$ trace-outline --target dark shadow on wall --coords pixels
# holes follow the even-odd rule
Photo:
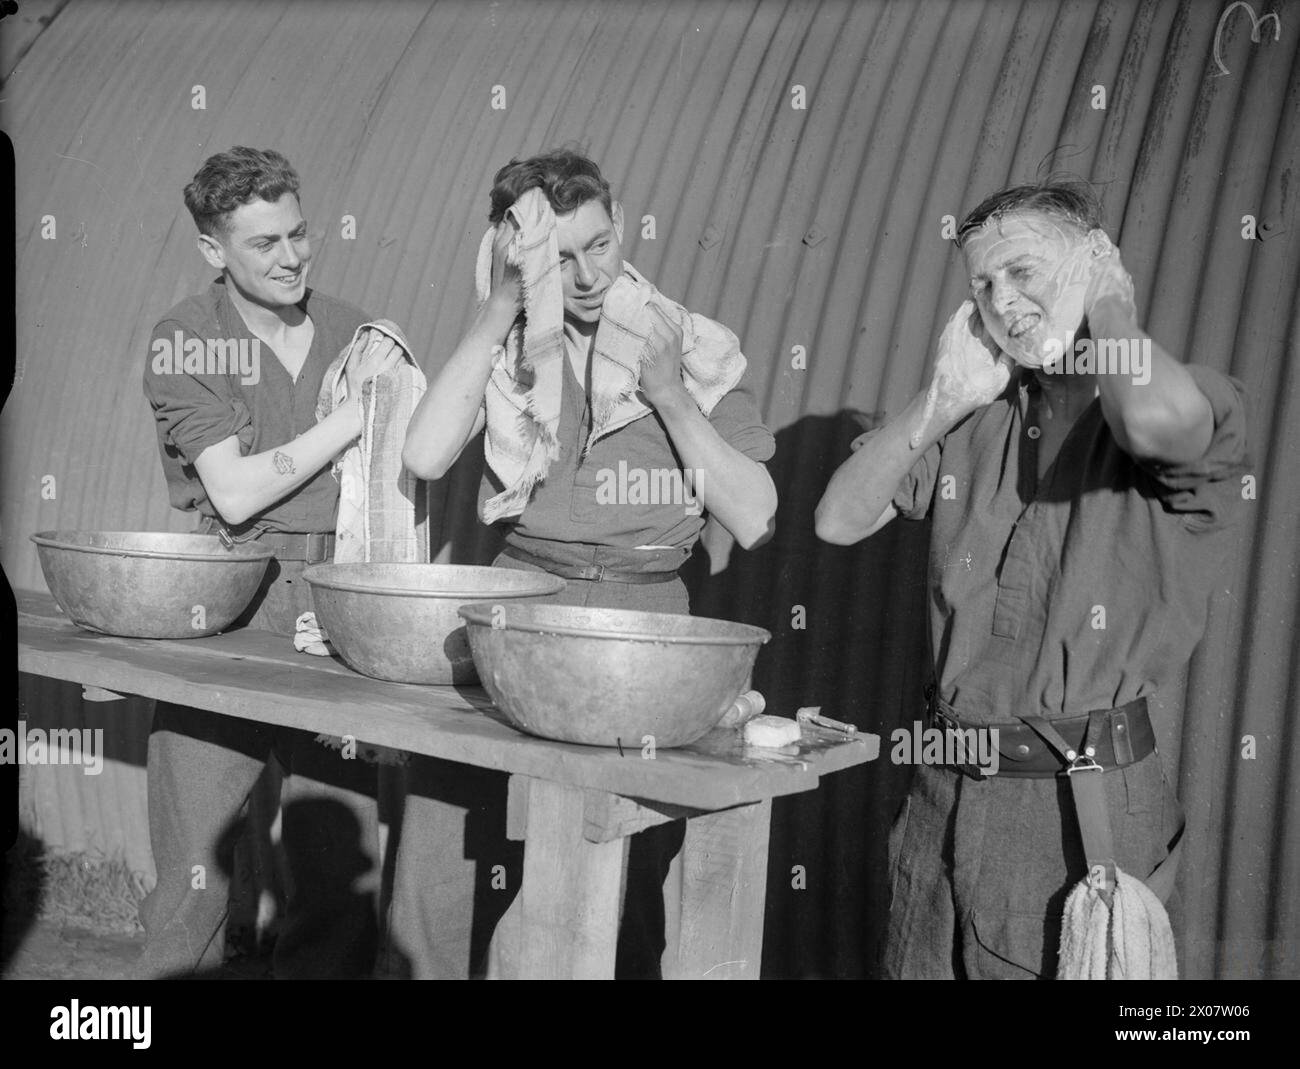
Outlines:
[[[820,706],[823,714],[882,736],[879,759],[824,778],[818,790],[773,800],[763,961],[764,977],[852,978],[872,975],[888,912],[887,833],[910,780],[909,769],[891,764],[889,733],[919,716],[922,690],[929,677],[924,609],[929,524],[897,521],[855,547],[836,547],[817,540],[813,527],[815,507],[835,469],[849,456],[852,439],[883,422],[884,415],[845,410],[831,416],[808,416],[777,432],[777,450],[768,467],[780,496],[774,537],[755,551],[732,549],[721,572],[708,574],[717,563],[698,551],[686,570],[694,614],[738,620],[767,628],[773,635],[755,664],[754,686],[765,695],[768,713],[792,717],[801,706]]]

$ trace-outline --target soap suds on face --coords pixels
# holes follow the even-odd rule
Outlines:
[[[1084,300],[1091,275],[1093,254],[1089,236],[1039,211],[1008,213],[973,235],[965,245],[972,294],[984,323],[1000,349],[1022,366],[1038,368],[1067,352],[1083,322]]]

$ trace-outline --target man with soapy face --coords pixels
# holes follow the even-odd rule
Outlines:
[[[704,337],[735,336],[654,292],[631,327],[645,338],[634,395],[646,410],[601,436],[593,434],[597,340],[613,286],[631,280],[642,294],[648,285],[623,259],[623,211],[594,162],[574,152],[562,150],[507,164],[497,173],[491,194],[492,247],[490,285],[465,336],[432,383],[411,420],[402,459],[420,478],[439,479],[485,426],[493,433],[485,397],[507,356],[503,345],[525,311],[524,282],[511,250],[518,233],[511,208],[532,190],[541,190],[554,213],[563,309],[563,381],[556,454],[518,513],[499,521],[507,542],[495,566],[549,572],[567,580],[559,602],[593,607],[676,613],[690,612],[686,588],[679,574],[709,517],[745,549],[769,537],[776,506],[776,491],[764,466],[776,447],[743,376],[706,413],[688,391],[684,378],[684,318],[689,316],[699,353]],[[667,865],[681,840],[680,821],[632,837],[616,975],[657,976],[664,944],[662,890]],[[424,871],[458,847],[440,840],[433,814],[422,820],[409,801],[398,860],[397,916],[421,915],[423,919],[404,926],[455,932],[467,923],[448,893],[441,902],[402,893],[403,871]],[[464,969],[462,948],[431,945],[409,949],[417,976],[449,976]],[[654,485],[673,485],[687,491],[683,500],[635,499],[608,490],[636,485],[629,472]],[[488,460],[480,504],[501,488]],[[501,786],[480,777],[478,794],[504,798]],[[494,946],[494,970],[502,962]]]
[[[858,439],[817,507],[817,532],[826,541],[851,545],[898,517],[932,519],[929,634],[935,679],[927,691],[927,721],[944,728],[998,728],[1000,759],[996,775],[971,767],[919,767],[890,837],[891,917],[881,964],[887,977],[1024,978],[1055,975],[1065,896],[1093,866],[1098,820],[1078,814],[1067,769],[1101,777],[1114,867],[1167,897],[1176,863],[1167,863],[1182,834],[1182,811],[1161,769],[1147,705],[1175,683],[1203,632],[1216,565],[1230,554],[1246,455],[1241,386],[1212,368],[1176,361],[1138,325],[1133,286],[1087,187],[1048,183],[1005,190],[981,202],[958,230],[971,292],[942,331],[931,381],[895,420]],[[1070,356],[1119,349],[1121,342],[1140,358],[1122,369]],[[1177,932],[1176,895],[1166,901]]]

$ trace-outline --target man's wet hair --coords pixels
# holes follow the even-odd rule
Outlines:
[[[496,225],[501,222],[506,212],[525,191],[532,188],[541,188],[557,216],[570,213],[589,201],[599,199],[607,213],[612,214],[612,200],[609,185],[594,162],[578,152],[570,149],[560,149],[522,160],[512,160],[496,173],[491,194],[490,224]]]
[[[1096,194],[1087,182],[1071,180],[1048,180],[1041,183],[1015,186],[993,194],[982,201],[965,217],[957,231],[955,243],[961,249],[967,237],[990,221],[1014,212],[1038,211],[1071,223],[1087,232],[1102,226],[1102,207]]]
[[[274,203],[287,193],[299,194],[299,177],[286,158],[278,152],[235,146],[229,150],[209,157],[183,191],[184,202],[201,233],[220,238],[228,234],[229,216],[241,206],[259,199]]]

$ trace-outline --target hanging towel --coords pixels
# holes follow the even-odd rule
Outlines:
[[[426,379],[411,355],[411,348],[400,329],[392,321],[378,320],[359,326],[352,339],[326,371],[315,412],[319,421],[347,400],[346,360],[365,329],[377,330],[394,340],[401,348],[403,359],[393,371],[366,381],[362,387],[362,430],[360,438],[335,459],[333,472],[340,485],[334,562],[427,562],[429,558],[426,487],[402,463],[401,455],[407,427],[415,408],[426,389]]]
[[[557,453],[565,353],[562,286],[554,213],[542,190],[527,189],[507,211],[519,228],[507,255],[522,273],[523,317],[509,332],[504,349],[496,356],[485,394],[486,425],[485,458],[506,489],[483,503],[482,518],[486,524],[520,514]],[[583,454],[600,438],[648,414],[652,408],[637,397],[641,364],[650,332],[649,303],[664,313],[681,328],[683,384],[704,416],[739,382],[746,365],[736,335],[724,326],[670,301],[627,262],[605,295],[592,354],[591,381],[592,424]],[[495,228],[489,228],[480,244],[476,266],[476,288],[480,302],[489,296]]]
[[[1159,898],[1145,883],[1118,869],[1111,904],[1085,879],[1072,890],[1065,905],[1058,965],[1058,979],[1177,979],[1175,944],[1168,916]]]
[[[411,348],[399,327],[385,319],[363,324],[326,372],[317,404],[317,420],[322,419],[347,400],[346,360],[366,328],[383,332],[400,346],[404,358],[394,370],[363,382],[361,405],[362,432],[358,439],[336,458],[332,470],[340,485],[334,562],[428,563],[429,543],[426,484],[414,476],[402,463],[401,454],[408,423],[426,387],[426,379],[411,355]],[[298,619],[295,647],[305,652],[328,655],[327,634],[317,624],[314,613],[307,613]],[[400,765],[410,759],[406,752],[376,745],[360,744],[359,757],[384,764]],[[336,749],[343,748],[343,739],[321,733],[315,740]]]

